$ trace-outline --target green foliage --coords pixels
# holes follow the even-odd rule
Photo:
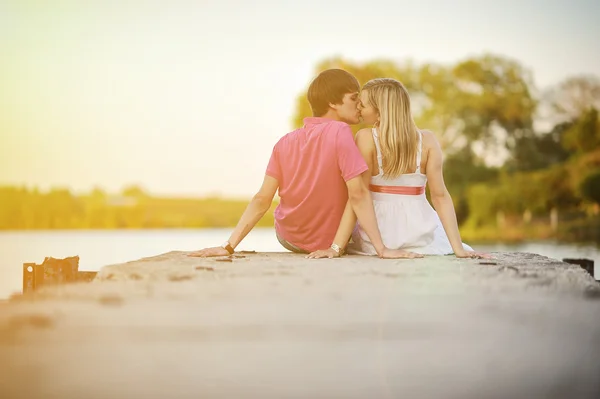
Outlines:
[[[412,67],[410,63],[406,63],[400,67],[391,61],[383,60],[377,60],[368,62],[363,64],[346,61],[338,57],[325,60],[318,64],[315,69],[315,76],[322,71],[333,68],[338,68],[346,70],[355,76],[361,85],[372,79],[379,77],[391,77],[401,81],[406,85],[408,90],[416,89],[418,81],[415,75],[416,71]],[[297,98],[296,103],[296,107],[292,122],[294,127],[297,128],[302,127],[304,118],[312,116],[312,112],[306,96],[307,86],[303,92]],[[352,126],[354,133],[364,127],[364,125]]]
[[[596,169],[589,173],[581,182],[579,187],[583,197],[597,204],[600,204],[600,169]]]
[[[506,170],[513,171],[532,171],[547,168],[553,165],[566,161],[570,156],[570,152],[564,148],[561,143],[564,133],[574,124],[571,122],[565,122],[557,125],[548,133],[539,134],[521,138],[517,140],[511,156],[505,165]]]
[[[583,114],[563,135],[563,141],[562,141],[564,148],[580,153],[584,153],[594,149],[600,148],[600,121],[598,112],[594,107]]]
[[[316,66],[315,74],[329,68],[342,68],[355,75],[361,84],[378,77],[391,77],[403,82],[411,94],[413,117],[420,128],[433,131],[440,143],[445,154],[444,171],[445,183],[453,198],[458,220],[470,227],[482,228],[496,225],[498,215],[503,214],[507,220],[516,218],[522,220],[524,212],[547,219],[551,209],[559,209],[561,213],[573,210],[589,212],[585,200],[596,201],[600,184],[595,174],[585,175],[588,170],[600,170],[600,119],[597,111],[600,106],[600,82],[597,78],[581,76],[567,79],[551,91],[541,92],[534,87],[531,73],[515,60],[491,54],[484,54],[449,64],[398,62],[380,60],[358,63],[338,58],[327,59]],[[535,131],[533,122],[540,103],[552,109],[553,126],[545,131]],[[301,126],[303,117],[310,116],[310,108],[303,92],[298,98],[294,122],[295,126]],[[491,167],[488,160],[495,157],[500,160],[499,166]],[[503,158],[498,154],[502,151],[507,155]],[[365,126],[353,126],[354,131]],[[533,93],[542,93],[540,98]]]
[[[450,64],[423,63],[419,65],[409,61],[374,60],[362,63],[352,62],[338,57],[325,60],[316,66],[315,73],[331,68],[342,68],[356,76],[361,84],[378,77],[391,77],[403,82],[411,94],[414,119],[420,128],[433,131],[444,150],[444,180],[453,198],[459,222],[474,232],[496,232],[497,215],[502,213],[507,220],[521,218],[525,212],[546,219],[551,209],[558,209],[560,214],[571,212],[587,215],[597,212],[600,195],[600,81],[595,77],[575,77],[567,79],[539,98],[532,93],[541,93],[533,85],[530,72],[516,61],[496,55],[485,54]],[[64,189],[54,189],[45,193],[18,187],[0,187],[0,229],[110,228],[233,227],[237,222],[249,202],[214,198],[195,199],[153,197],[136,185],[124,189],[119,196],[110,195],[98,188],[85,195],[77,196]],[[598,215],[593,223],[583,218],[568,221],[565,228],[557,233],[580,239],[598,237]],[[552,111],[553,121],[545,131],[534,131],[533,122],[539,104],[546,104]],[[302,126],[304,117],[312,115],[304,90],[297,98],[293,122],[295,127]],[[492,168],[489,158],[497,155],[500,150],[507,151],[508,157]],[[273,226],[273,207],[257,225]],[[353,126],[354,132],[365,126]],[[535,230],[523,227],[527,234]]]
[[[573,121],[578,119],[589,110],[593,108],[600,109],[600,79],[596,76],[590,76],[582,75],[567,78],[550,90],[545,99],[551,108],[553,113],[563,121]]]
[[[507,134],[504,144],[511,149],[514,145],[516,140],[527,135],[531,132],[536,103],[531,94],[531,76],[518,62],[506,58],[490,55],[485,55],[481,57],[469,59],[459,63],[452,69],[452,74],[455,80],[454,84],[458,87],[458,95],[455,99],[457,104],[456,109],[458,118],[464,122],[463,131],[469,140],[482,140],[486,143],[491,140],[497,140],[492,129],[493,123],[505,130]]]
[[[499,169],[488,167],[479,160],[469,147],[464,147],[463,149],[446,158],[444,164],[444,177],[445,183],[453,199],[458,222],[461,224],[468,218],[469,214],[468,188],[474,184],[495,179],[498,175]]]
[[[554,208],[565,210],[574,209],[581,204],[582,198],[575,183],[580,179],[577,175],[581,170],[581,159],[568,164],[558,164],[546,169],[529,172],[502,172],[498,179],[473,185],[467,189],[469,221],[473,226],[480,226],[494,222],[498,212],[510,215],[521,215],[527,210],[536,215],[546,215]]]
[[[144,190],[140,187],[135,185],[131,185],[126,187],[122,190],[122,195],[126,197],[137,198],[143,198],[147,196],[147,195]]]
[[[578,242],[591,242],[600,243],[600,216],[593,216],[591,217],[580,218],[572,221],[567,221],[557,233],[558,238],[565,241]]]
[[[512,149],[517,139],[531,135],[533,115],[537,104],[531,94],[531,80],[529,72],[515,61],[494,55],[485,55],[480,57],[468,59],[453,65],[428,64],[418,65],[411,62],[397,63],[387,60],[376,60],[364,63],[356,63],[337,58],[326,60],[317,65],[315,74],[329,68],[342,68],[355,75],[361,84],[378,77],[390,77],[401,81],[407,88],[411,94],[414,119],[419,127],[433,131],[437,136],[443,149],[450,154],[479,142],[486,152],[494,152],[499,145]],[[293,121],[295,127],[300,127],[304,117],[311,116],[310,108],[304,91],[298,98]],[[355,131],[365,126],[359,125],[352,127]]]

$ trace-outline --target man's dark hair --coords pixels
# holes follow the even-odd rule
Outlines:
[[[311,83],[309,87],[307,96],[314,116],[319,117],[324,115],[328,111],[330,103],[337,104],[341,104],[345,94],[350,93],[359,92],[360,86],[357,79],[347,71],[340,69],[329,69],[320,73]]]

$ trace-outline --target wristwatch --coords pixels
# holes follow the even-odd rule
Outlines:
[[[234,253],[234,249],[233,248],[229,242],[230,241],[226,241],[221,247],[225,249],[230,255]]]
[[[337,245],[338,244],[333,243],[330,248],[335,251],[338,255],[338,256],[342,256],[344,253],[344,249]]]

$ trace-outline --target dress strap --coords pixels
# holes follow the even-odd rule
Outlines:
[[[372,128],[372,133],[376,148],[377,154],[377,158],[379,174],[381,175],[383,174],[382,161],[382,155],[379,142],[377,131],[375,127]]]
[[[416,173],[421,173],[420,169],[422,153],[422,132],[421,134],[420,130],[417,130],[419,138],[419,142],[417,152],[417,158],[416,156],[417,164]]]

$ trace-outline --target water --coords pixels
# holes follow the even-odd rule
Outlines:
[[[222,244],[230,235],[232,229],[179,229],[175,230],[119,230],[75,231],[20,231],[0,232],[0,299],[8,297],[12,293],[22,291],[22,264],[28,262],[41,263],[46,256],[61,258],[78,255],[80,259],[80,270],[95,271],[106,265],[120,263],[175,250],[189,251]],[[474,244],[475,250],[486,251],[508,251],[531,252],[558,259],[570,257],[594,259],[596,267],[596,279],[600,278],[600,248],[592,245],[559,244],[552,242],[530,242],[518,244]],[[242,250],[252,250],[264,252],[285,251],[277,241],[272,228],[257,228],[250,233],[237,249]]]

